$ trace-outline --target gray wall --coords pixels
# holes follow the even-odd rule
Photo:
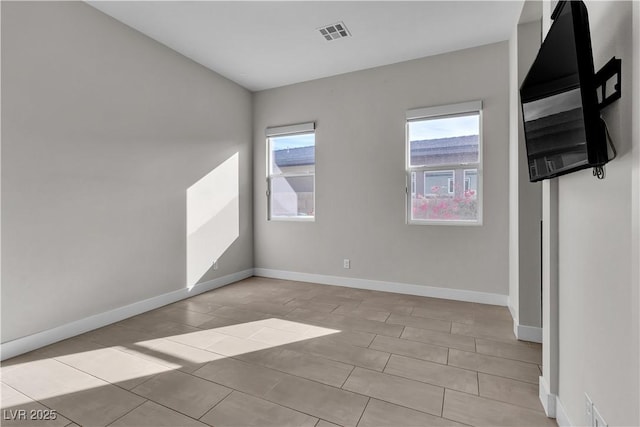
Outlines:
[[[254,186],[255,267],[261,268],[417,284],[503,294],[508,294],[508,83],[508,43],[495,44],[289,86],[256,93],[254,99]],[[405,224],[405,113],[407,109],[475,100],[484,100],[484,224],[480,226],[425,226]],[[312,121],[316,121],[316,222],[270,222],[266,220],[265,144],[264,131],[265,127]],[[351,258],[351,270],[342,269],[342,258]]]
[[[640,425],[640,404],[638,362],[640,358],[638,320],[638,219],[640,215],[637,202],[640,189],[638,178],[639,168],[638,111],[632,114],[632,99],[638,107],[638,73],[632,85],[632,63],[640,52],[638,40],[632,49],[632,2],[587,1],[596,71],[613,56],[622,58],[622,98],[602,112],[618,150],[618,158],[606,166],[606,179],[598,181],[589,169],[558,178],[559,198],[559,397],[573,425],[584,425],[584,392],[588,393],[608,425]],[[632,139],[633,125],[637,131]]]
[[[542,218],[542,192],[541,183],[529,183],[528,164],[522,120],[522,115],[518,113],[518,180],[519,268],[519,308],[518,319],[520,325],[537,327],[541,327],[541,233],[540,222]],[[518,87],[520,86],[536,56],[541,42],[541,20],[518,25]]]
[[[239,193],[221,211],[235,213],[236,237],[220,258],[218,271],[205,271],[199,282],[252,267],[251,93],[81,2],[2,2],[2,338],[4,342],[181,288],[186,287],[186,190],[237,152],[237,162],[226,163],[228,175],[238,180]]]

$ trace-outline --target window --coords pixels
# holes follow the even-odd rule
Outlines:
[[[267,140],[267,182],[268,220],[314,220],[315,216],[315,123],[310,123],[296,125],[268,128],[266,132]]]
[[[481,194],[482,161],[481,100],[460,104],[423,108],[408,111],[406,127],[406,170],[408,179],[411,179],[411,193],[407,192],[407,204],[408,222],[412,224],[481,224],[482,203]],[[414,178],[416,174],[424,185],[422,190],[414,191]]]

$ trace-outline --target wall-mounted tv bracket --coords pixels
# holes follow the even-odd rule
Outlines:
[[[621,97],[621,60],[614,57],[609,61],[595,74],[595,80],[598,91],[599,109],[603,109]],[[612,88],[611,84],[606,84],[615,78],[616,80]],[[613,93],[607,94],[607,90],[613,89]]]
[[[614,57],[609,61],[594,75],[599,103],[598,107],[600,111],[615,101],[621,98],[621,60]],[[617,155],[615,147],[609,133],[607,125],[603,118],[601,118],[604,124],[606,139],[612,151],[613,155],[609,160],[613,160]],[[593,175],[600,179],[604,179],[605,175],[604,164],[594,167],[593,171]],[[612,89],[614,92],[607,94],[607,91],[611,92]]]

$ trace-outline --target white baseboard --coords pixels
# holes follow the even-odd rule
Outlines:
[[[487,304],[503,306],[507,306],[507,295],[455,289],[434,287],[403,283],[387,282],[365,279],[342,277],[287,271],[259,268],[254,268],[254,275],[263,277],[306,282],[363,289],[430,297],[454,300]]]
[[[511,316],[513,320],[513,333],[519,340],[538,343],[542,343],[542,328],[522,325],[519,324],[519,321],[516,310],[509,302],[508,306]]]
[[[157,296],[75,321],[50,329],[0,344],[0,360],[5,360],[36,349],[119,321],[192,296],[253,276],[253,268],[235,273],[231,274],[198,284],[191,288],[184,288]]]
[[[552,418],[556,417],[556,395],[549,392],[549,386],[547,382],[543,376],[539,376],[539,398],[541,402],[544,409],[545,413],[548,417]]]
[[[356,288],[446,299],[503,306],[507,306],[507,296],[505,295],[465,290],[442,288],[404,283],[386,282],[373,280],[313,274],[260,268],[254,268],[235,273],[198,284],[191,288],[184,288],[81,319],[47,330],[0,344],[0,360],[4,360],[54,343],[96,329],[154,309],[252,276],[257,276]]]
[[[516,309],[511,305],[511,299],[509,298],[507,307],[508,307],[510,313],[513,320],[513,330],[514,336],[518,337],[518,327],[519,323]]]
[[[519,340],[538,343],[542,343],[542,328],[538,327],[526,326],[518,324],[516,328],[515,335]]]
[[[540,376],[539,379],[539,397],[547,416],[551,418],[556,418],[556,421],[559,427],[571,427],[573,426],[561,401],[558,396],[549,392],[549,387],[544,377]]]
[[[556,421],[559,427],[569,427],[573,426],[558,396],[556,396]]]

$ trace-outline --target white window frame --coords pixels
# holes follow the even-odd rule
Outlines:
[[[464,192],[469,191],[471,188],[471,178],[467,176],[468,171],[469,172],[474,172],[475,174],[475,169],[464,169],[463,172],[463,183],[464,181],[463,188]]]
[[[417,192],[417,179],[416,172],[412,172],[411,175],[411,194],[414,198],[416,196]]]
[[[315,161],[313,172],[301,173],[272,173],[271,168],[272,161],[271,139],[275,137],[310,134],[314,134],[314,154],[315,152],[315,122],[308,122],[299,124],[273,127],[269,127],[265,129],[266,143],[266,186],[267,208],[267,221],[274,221],[310,222],[314,222],[316,217],[316,198]],[[309,176],[313,177],[313,215],[303,216],[271,216],[271,181],[275,178],[302,177],[307,177]]]
[[[483,121],[482,100],[414,109],[406,111],[405,134],[405,166],[408,179],[413,172],[419,172],[440,171],[462,169],[477,169],[477,194],[478,212],[477,219],[471,220],[412,219],[412,198],[410,192],[405,190],[406,196],[406,222],[410,225],[447,225],[482,226],[483,200],[482,178],[483,174]],[[409,123],[415,121],[468,115],[472,113],[477,113],[479,117],[478,158],[478,163],[464,163],[444,164],[436,166],[411,166],[411,154],[409,136]]]

